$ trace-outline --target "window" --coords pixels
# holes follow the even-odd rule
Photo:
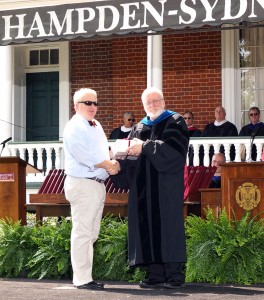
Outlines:
[[[239,43],[240,66],[241,82],[241,125],[243,126],[249,122],[247,112],[251,106],[258,106],[262,113],[262,120],[263,122],[264,112],[263,114],[264,108],[264,28],[260,27],[258,28],[249,28],[240,30]]]
[[[41,66],[54,65],[58,65],[59,63],[59,49],[41,49],[37,50],[30,50],[29,53],[29,65],[32,66]]]

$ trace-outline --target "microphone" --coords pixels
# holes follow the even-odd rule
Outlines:
[[[0,145],[2,145],[2,149],[0,155],[1,156],[3,151],[5,147],[5,145],[8,141],[12,140],[12,137],[9,137],[9,138],[3,141]]]
[[[147,116],[147,120],[150,120],[150,118],[151,117]]]
[[[260,126],[257,126],[257,128],[256,126],[252,132],[251,136],[250,137],[250,153],[249,160],[252,161],[252,152],[253,144],[255,137],[257,134],[260,128]]]
[[[0,145],[4,145],[11,140],[12,140],[12,137],[9,137],[9,138],[3,141]]]

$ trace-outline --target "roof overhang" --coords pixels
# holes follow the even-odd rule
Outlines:
[[[153,0],[143,1],[121,0],[85,2],[62,5],[28,8],[22,9],[8,10],[0,12],[0,45],[5,45],[21,43],[79,39],[95,37],[103,37],[115,35],[140,34],[156,34],[175,31],[198,30],[217,30],[231,28],[236,28],[254,26],[258,26],[258,22],[264,21],[264,0]]]

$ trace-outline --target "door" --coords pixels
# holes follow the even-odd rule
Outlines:
[[[26,141],[59,141],[59,72],[44,72],[42,73],[27,73],[27,107],[26,112],[27,128]],[[43,170],[46,171],[46,153],[44,150],[43,155]],[[52,165],[54,168],[55,162],[55,154],[53,149],[52,156]],[[37,154],[35,150],[34,155],[34,165],[37,166]],[[26,153],[26,158],[28,161],[28,156]]]
[[[42,73],[27,73],[27,110],[26,114],[27,118],[27,132],[26,141],[50,141],[59,140],[59,72],[44,72]]]

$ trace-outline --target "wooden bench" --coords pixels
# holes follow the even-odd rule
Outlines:
[[[71,215],[70,206],[69,202],[66,199],[64,193],[64,182],[66,175],[64,174],[64,170],[59,169],[55,169],[49,171],[37,194],[31,194],[29,198],[29,202],[26,206],[27,211],[36,211],[36,221],[42,223],[43,217],[52,216],[59,216],[67,217]],[[115,188],[109,177],[105,182],[107,194],[106,195],[105,205],[103,215],[110,214],[122,217],[127,216],[128,190]]]
[[[204,218],[206,217],[206,211],[209,207],[210,208],[212,209],[215,216],[218,217],[219,217],[222,207],[222,203],[221,199],[222,195],[221,188],[206,188],[208,189],[203,188],[198,191],[201,193],[201,217]]]
[[[64,170],[59,169],[55,169],[49,171],[37,194],[31,194],[29,198],[29,202],[26,206],[27,211],[36,211],[36,222],[42,222],[43,217],[51,216],[66,217],[70,216],[70,205],[64,195],[64,182],[66,175],[64,174]],[[184,213],[184,217],[191,214],[201,215],[201,197],[198,191],[201,188],[207,188],[209,185],[215,172],[215,167],[205,167],[201,166],[199,167],[190,167],[186,168],[185,177],[185,190]],[[110,214],[122,217],[127,216],[128,190],[117,188],[114,187],[110,177],[105,181],[106,191],[106,197],[103,215]]]

